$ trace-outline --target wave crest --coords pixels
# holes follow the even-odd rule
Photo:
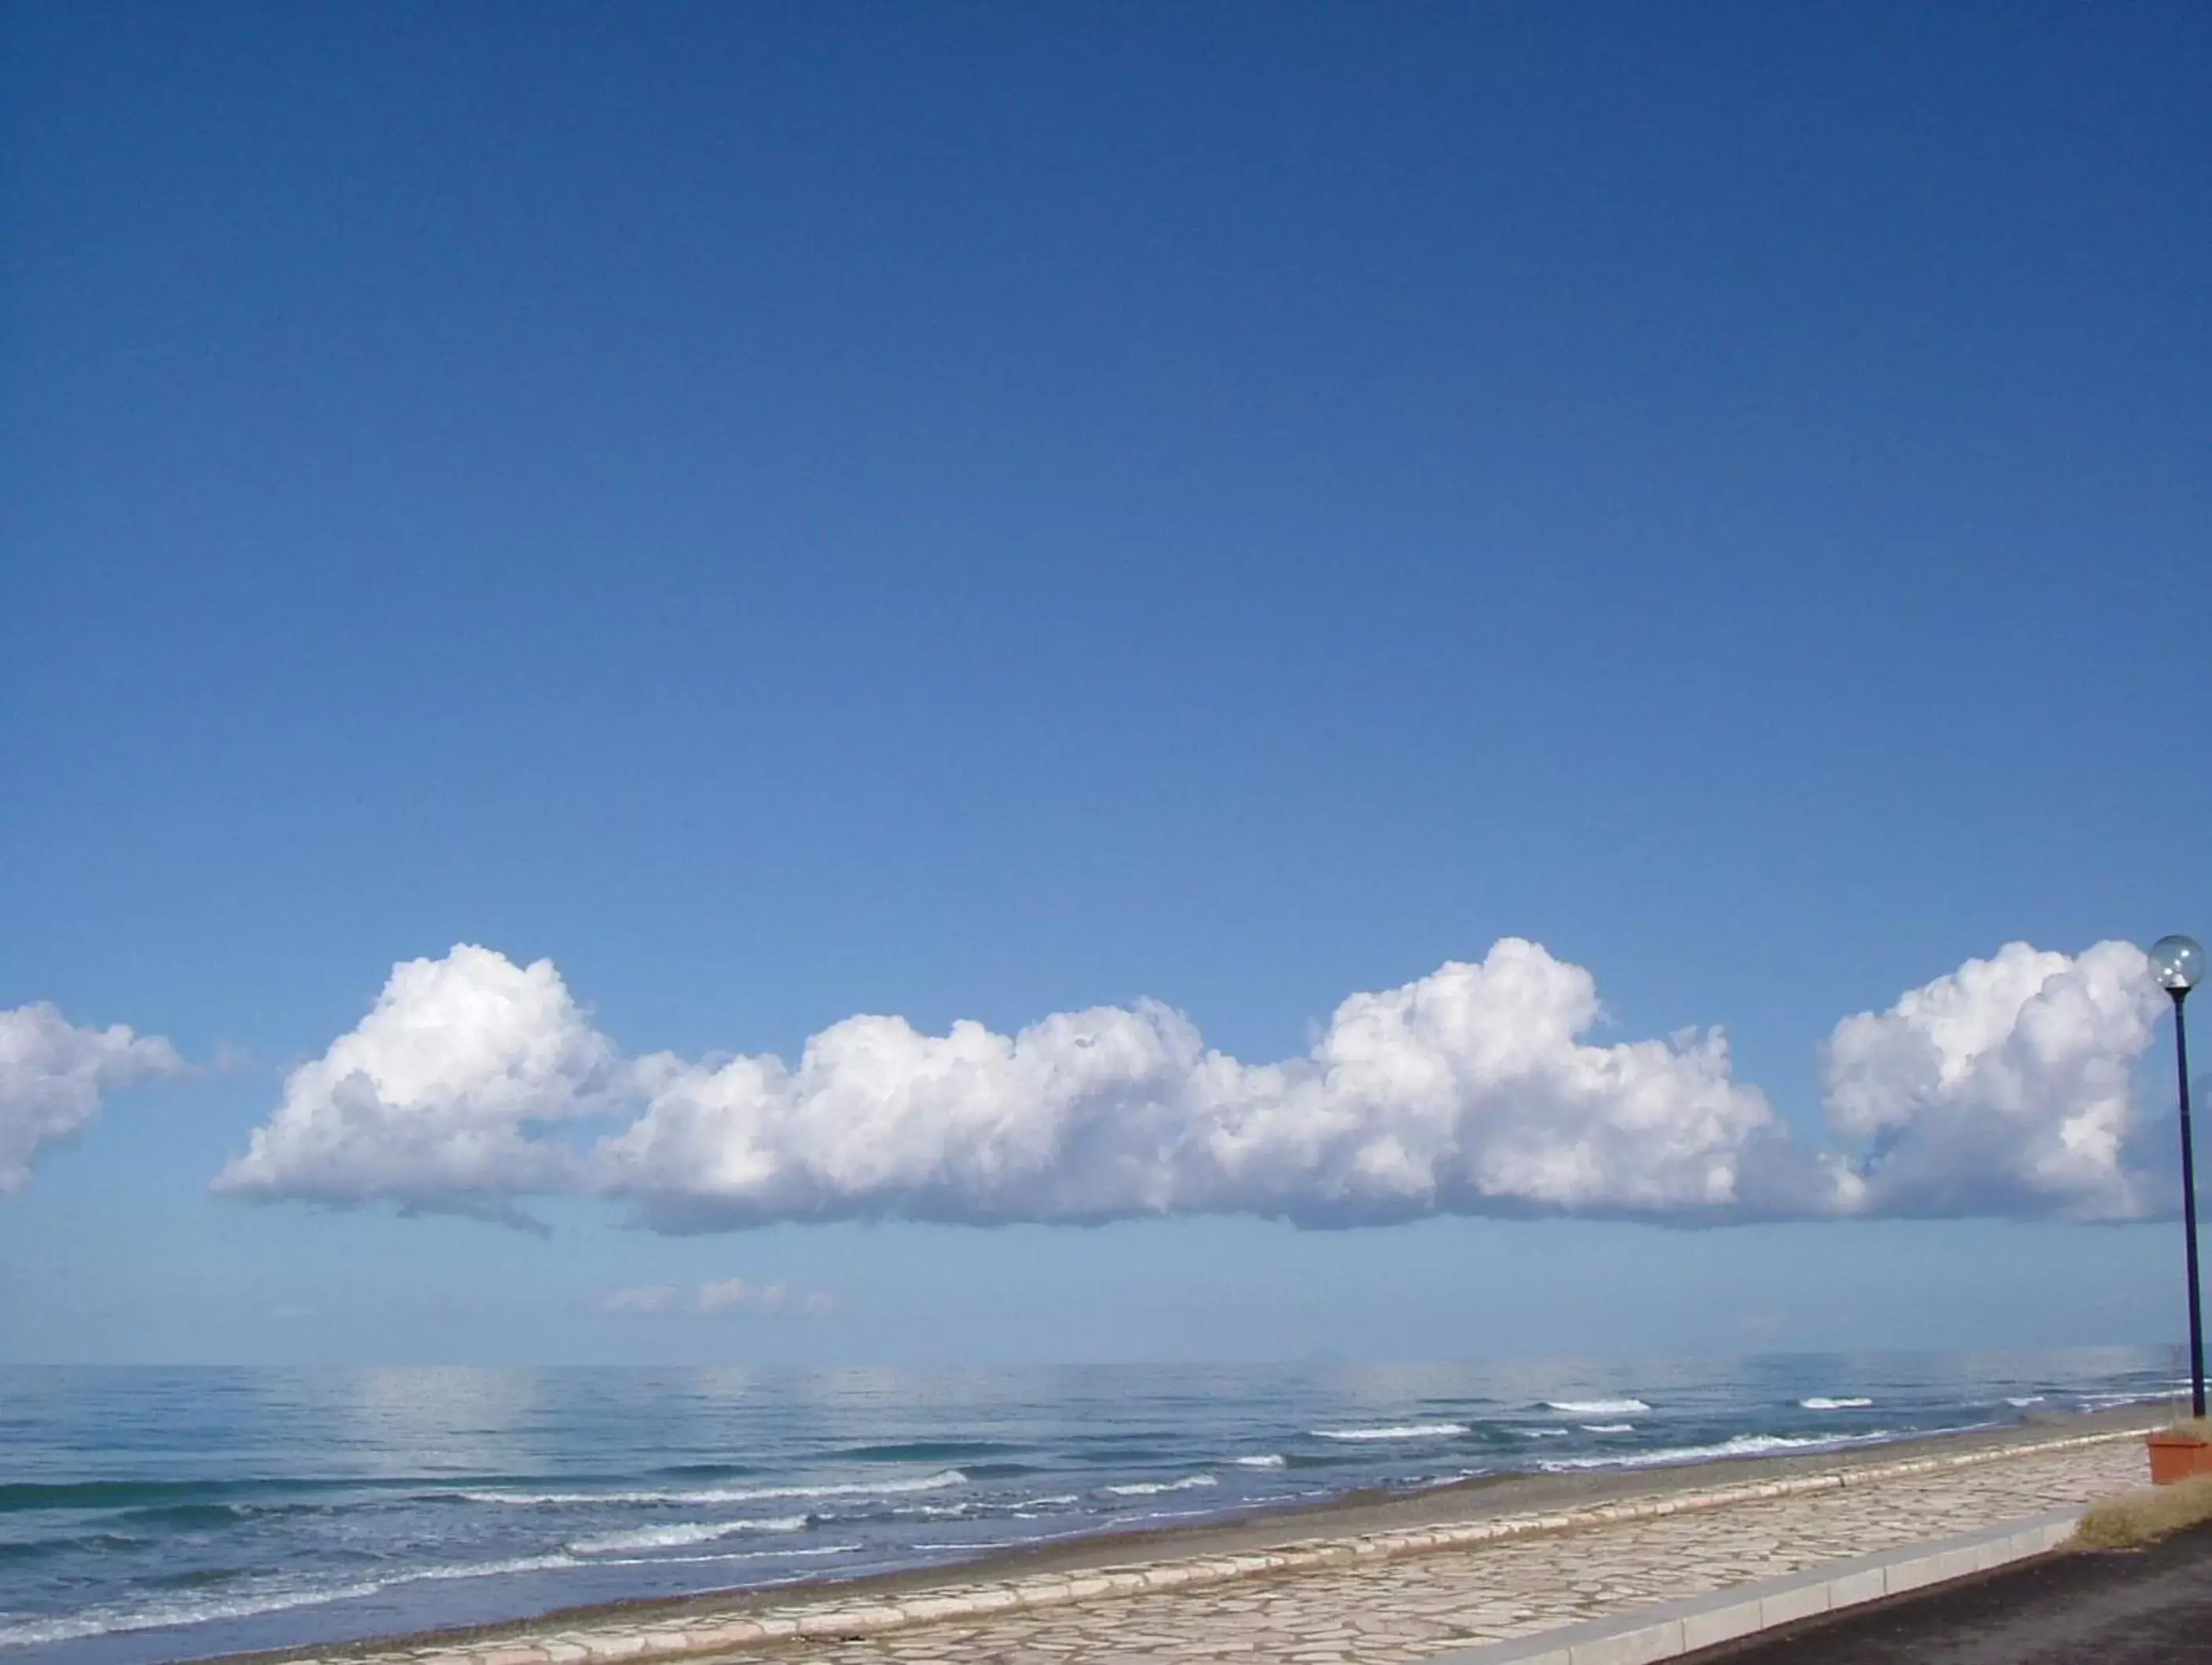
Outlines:
[[[1740,1435],[1713,1444],[1659,1449],[1639,1453],[1551,1460],[1537,1465],[1544,1473],[1595,1468],[1640,1468],[1680,1465],[1717,1459],[1753,1456],[1786,1451],[1832,1450],[1886,1441],[1894,1437],[1886,1430],[1861,1435],[1832,1436]]]
[[[804,1515],[766,1519],[750,1519],[716,1522],[687,1522],[610,1534],[577,1540],[567,1546],[571,1553],[587,1555],[686,1547],[751,1532],[781,1533],[804,1531],[811,1522]]]
[[[1117,1496],[1148,1496],[1188,1490],[1212,1487],[1218,1483],[1212,1474],[1194,1474],[1173,1481],[1161,1482],[1133,1482],[1107,1486],[1100,1488],[1103,1492]]]
[[[751,1502],[894,1495],[936,1491],[969,1483],[968,1475],[959,1469],[948,1469],[926,1476],[906,1480],[888,1480],[817,1485],[705,1490],[572,1492],[464,1492],[455,1494],[471,1502],[512,1506],[568,1506],[618,1504],[639,1505],[669,1504],[715,1505]]]

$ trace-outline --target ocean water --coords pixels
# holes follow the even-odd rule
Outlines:
[[[1648,1465],[1877,1442],[1914,1433],[2073,1413],[2172,1394],[2179,1354],[2162,1348],[2029,1354],[1798,1355],[1699,1361],[811,1371],[617,1369],[15,1369],[0,1370],[0,1664],[126,1665],[526,1616],[569,1605],[956,1563],[994,1547],[1212,1518],[1368,1486],[1408,1490],[1482,1473]]]

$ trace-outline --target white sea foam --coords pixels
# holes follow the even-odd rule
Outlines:
[[[1633,1396],[1583,1401],[1544,1401],[1544,1408],[1570,1415],[1615,1415],[1649,1412],[1652,1407],[1647,1403]]]
[[[1232,1460],[1238,1466],[1258,1468],[1281,1468],[1286,1467],[1287,1458],[1282,1454],[1265,1454],[1267,1455],[1237,1456]]]
[[[371,1596],[396,1587],[421,1583],[465,1580],[572,1569],[586,1565],[643,1565],[672,1559],[718,1561],[851,1553],[861,1547],[852,1545],[684,1558],[649,1558],[646,1560],[579,1560],[574,1552],[588,1553],[595,1544],[614,1548],[617,1538],[638,1538],[635,1548],[659,1547],[660,1540],[641,1532],[581,1542],[562,1553],[413,1569],[383,1577],[322,1585],[303,1584],[288,1579],[267,1581],[258,1589],[195,1598],[187,1596],[158,1599],[138,1605],[110,1604],[85,1608],[69,1614],[0,1623],[0,1647],[40,1645],[109,1634],[240,1619]],[[807,1521],[802,1516],[783,1522],[723,1523],[726,1530],[802,1530]],[[668,1539],[671,1545],[702,1541],[701,1537]]]
[[[567,1547],[573,1554],[592,1555],[686,1547],[744,1534],[758,1532],[781,1533],[804,1531],[809,1524],[808,1516],[803,1516],[712,1522],[689,1522],[627,1531],[576,1540]]]
[[[1875,1401],[1869,1397],[1832,1397],[1815,1396],[1801,1399],[1798,1402],[1801,1407],[1810,1411],[1821,1412],[1871,1407]]]
[[[857,1543],[813,1547],[806,1547],[691,1555],[596,1559],[590,1564],[595,1567],[640,1565],[662,1566],[807,1559],[860,1553],[865,1547]]]
[[[2005,1402],[2014,1407],[2023,1408],[2027,1407],[2045,1402],[2045,1396],[2041,1395],[2033,1395],[2021,1396],[2008,1396]]]
[[[940,1490],[969,1483],[967,1475],[956,1468],[924,1476],[819,1485],[730,1489],[580,1492],[523,1492],[503,1491],[465,1491],[453,1494],[471,1502],[514,1506],[566,1506],[617,1504],[635,1505],[710,1505],[763,1501],[898,1495]]]
[[[1535,1438],[1562,1437],[1568,1437],[1571,1431],[1565,1427],[1540,1426],[1534,1427],[1518,1428],[1513,1431],[1524,1437]]]
[[[1316,1437],[1341,1442],[1361,1442],[1438,1438],[1462,1436],[1470,1431],[1467,1425],[1451,1421],[1332,1430],[1318,1429],[1309,1431]]]
[[[1085,1524],[1060,1531],[1025,1534],[1005,1541],[995,1547],[1016,1547],[1085,1537],[1093,1534],[1098,1528],[1093,1524]],[[913,1550],[928,1552],[957,1551],[972,1552],[979,1547],[973,1541],[951,1541],[915,1540],[905,1547]]]
[[[368,1596],[395,1586],[420,1582],[477,1578],[584,1565],[570,1555],[561,1553],[419,1569],[383,1578],[322,1586],[267,1585],[259,1592],[199,1598],[182,1597],[155,1600],[137,1607],[113,1605],[90,1607],[69,1614],[0,1624],[0,1647],[57,1643],[94,1636],[240,1619]]]
[[[1213,1512],[1205,1510],[1159,1510],[1141,1512],[1121,1518],[1124,1523],[1153,1521],[1163,1521],[1200,1518]]]
[[[1583,1431],[1597,1435],[1618,1435],[1635,1432],[1635,1425],[1632,1423],[1583,1425]]]
[[[1134,1482],[1108,1486],[1099,1488],[1103,1492],[1118,1496],[1146,1496],[1214,1486],[1218,1483],[1212,1474],[1194,1474],[1173,1481],[1161,1482]]]
[[[1741,1435],[1715,1444],[1659,1449],[1641,1453],[1549,1460],[1538,1466],[1546,1472],[1600,1468],[1638,1468],[1678,1465],[1723,1458],[1753,1456],[1790,1450],[1828,1450],[1879,1442],[1893,1437],[1885,1430],[1858,1436],[1821,1436]]]

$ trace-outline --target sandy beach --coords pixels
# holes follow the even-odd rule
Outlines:
[[[2122,1437],[2171,1420],[2174,1407],[2140,1404],[2090,1414],[2025,1415],[2007,1425],[1833,1451],[1717,1460],[1659,1468],[1486,1476],[1397,1496],[1353,1493],[1305,1506],[1150,1531],[1112,1533],[990,1553],[953,1567],[559,1609],[514,1623],[222,1657],[243,1662],[471,1656],[484,1661],[547,1657],[532,1643],[565,1633],[617,1632],[672,1636],[817,1602],[845,1611],[877,1613],[940,1601],[946,1591],[1024,1581],[1082,1581],[1109,1568],[1221,1562],[1226,1558],[1279,1557],[1288,1546],[1342,1545],[1539,1517],[1590,1517],[1594,1510],[1659,1514],[1671,1500],[1691,1510],[1709,1507],[1717,1491],[1733,1496],[1756,1488],[1792,1491],[1833,1477],[1884,1481],[1900,1471],[1940,1466],[1966,1473],[2040,1460],[2028,1454],[2088,1444],[2099,1453],[2098,1484],[2116,1489],[2142,1462]]]

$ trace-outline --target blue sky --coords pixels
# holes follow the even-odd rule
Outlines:
[[[0,1353],[21,1358],[824,1358],[1369,1357],[2167,1340],[2180,1324],[2172,1222],[2081,1224],[2082,1191],[1952,1206],[1933,1179],[1869,1211],[1696,1229],[1660,1206],[1474,1210],[1300,1231],[1244,1198],[1109,1225],[793,1219],[676,1237],[641,1226],[639,1194],[517,1188],[538,1236],[386,1190],[350,1207],[210,1194],[306,1066],[361,1023],[395,967],[467,943],[555,966],[580,1013],[623,1055],[780,1054],[858,1012],[999,1030],[1149,996],[1250,1063],[1304,1056],[1353,992],[1393,990],[1521,937],[1595,979],[1599,1048],[1724,1025],[1730,1068],[1808,1156],[1838,1139],[1822,1058],[1836,1027],[2020,940],[2060,956],[2212,924],[2203,862],[2208,387],[2205,14],[2144,6],[1124,8],[13,6],[0,15],[0,1003],[167,1037],[194,1072],[119,1087],[0,1205]],[[2108,1004],[2093,1062],[2133,1073],[2132,1172],[2170,1168],[2170,1043]],[[695,1290],[738,1277],[752,1295],[702,1315]]]

